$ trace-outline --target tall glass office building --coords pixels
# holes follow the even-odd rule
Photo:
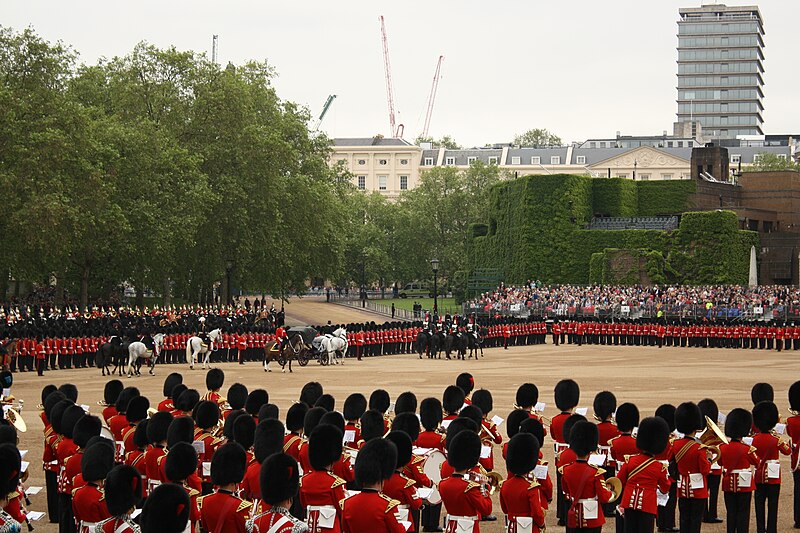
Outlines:
[[[678,34],[678,122],[696,121],[702,124],[703,136],[714,138],[732,138],[738,135],[762,135],[764,35],[763,22],[758,6],[745,6],[729,7],[721,4],[679,9]]]

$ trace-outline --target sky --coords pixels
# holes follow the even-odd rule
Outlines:
[[[405,125],[405,139],[413,140],[422,130],[438,55],[445,56],[429,133],[435,137],[450,135],[465,147],[512,141],[514,135],[536,127],[549,129],[567,142],[616,135],[652,135],[671,130],[676,117],[677,28],[678,8],[701,4],[674,0],[637,0],[507,1],[449,0],[389,2],[370,0],[323,1],[221,0],[72,0],[1,0],[0,24],[20,30],[30,25],[44,39],[70,44],[87,64],[128,53],[139,41],[211,54],[212,35],[219,35],[219,63],[266,60],[278,71],[275,86],[281,99],[297,102],[318,116],[329,93],[338,95],[320,129],[332,137],[366,137],[390,134],[379,16],[385,16],[398,122]],[[765,133],[797,133],[800,129],[800,106],[797,101],[797,47],[793,25],[798,15],[796,1],[760,0],[765,30]]]

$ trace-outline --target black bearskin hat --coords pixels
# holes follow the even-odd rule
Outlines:
[[[273,506],[284,501],[295,498],[299,490],[299,465],[293,457],[283,453],[276,453],[269,456],[262,464],[260,475],[261,494],[263,501]]]
[[[465,396],[463,390],[454,385],[450,385],[445,390],[443,394],[442,405],[445,412],[449,414],[456,414],[460,411],[464,404]]]
[[[613,414],[617,406],[616,396],[610,391],[602,391],[597,393],[594,399],[593,406],[594,413],[601,421],[605,421]]]
[[[751,392],[751,399],[754,405],[760,402],[767,401],[774,402],[774,389],[770,384],[761,382],[763,383],[757,383],[752,387]]]
[[[343,434],[339,429],[331,425],[323,424],[325,425],[319,425],[310,433],[308,445],[308,456],[309,462],[315,470],[322,470],[339,460],[342,454],[343,444]]]
[[[570,443],[570,433],[573,426],[577,423],[581,421],[586,421],[586,418],[583,416],[578,414],[574,414],[567,417],[562,427],[562,433],[566,443]]]
[[[481,411],[477,406],[473,405],[468,405],[460,411],[458,418],[468,418],[474,421],[479,427],[482,423],[483,419],[483,415]]]
[[[147,424],[146,437],[150,444],[156,444],[167,440],[168,429],[173,420],[173,415],[169,412],[156,412],[149,420]]]
[[[320,407],[324,408],[328,412],[335,410],[335,399],[332,395],[328,394],[324,394],[319,397],[315,403],[315,407]]]
[[[661,416],[645,417],[640,423],[636,439],[636,444],[638,449],[643,452],[654,456],[660,454],[666,449],[671,431],[666,421]]]
[[[308,382],[303,387],[301,391],[299,401],[306,404],[309,408],[313,407],[318,399],[324,392],[321,384],[317,382]]]
[[[18,486],[21,467],[21,458],[18,450],[15,445],[9,444],[4,444],[0,446],[0,490],[2,494],[7,495],[17,490]]]
[[[180,394],[180,396],[173,400],[175,408],[187,413],[191,413],[200,401],[200,393],[195,389],[187,389]]]
[[[42,407],[43,407],[46,400],[49,395],[58,390],[56,386],[52,384],[48,384],[42,389],[41,396],[41,401]]]
[[[118,398],[120,394],[124,388],[123,384],[119,379],[114,379],[107,382],[104,387],[104,402],[110,406],[115,405]]]
[[[788,398],[791,409],[795,411],[800,411],[800,381],[795,381],[790,387],[788,393]]]
[[[127,411],[125,416],[129,423],[136,423],[147,418],[147,412],[150,406],[150,403],[147,397],[143,396],[138,396],[133,398],[132,398],[128,405]]]
[[[393,420],[391,426],[392,431],[402,431],[409,435],[412,441],[416,441],[420,432],[420,425],[419,420],[414,413],[406,412],[397,415]]]
[[[753,422],[757,429],[763,433],[767,433],[771,431],[779,421],[779,414],[777,406],[773,402],[767,401],[763,401],[758,403],[753,407],[752,412]]]
[[[479,435],[472,431],[461,431],[452,440],[448,449],[447,462],[457,471],[470,469],[477,464],[480,456],[482,444]]]
[[[506,431],[509,438],[511,438],[519,432],[521,423],[525,420],[531,418],[529,412],[521,409],[516,409],[508,415],[506,422]]]
[[[676,409],[674,418],[677,431],[691,437],[695,433],[700,430],[705,428],[706,425],[702,414],[698,406],[692,402],[683,402]]]
[[[367,408],[367,399],[363,394],[357,393],[353,393],[348,396],[344,402],[343,411],[344,418],[348,421],[357,421],[366,410]]]
[[[532,383],[524,383],[518,387],[515,398],[515,404],[521,408],[533,407],[538,403],[539,391],[537,386]]]
[[[368,404],[369,409],[373,409],[378,411],[383,414],[389,409],[390,403],[390,397],[388,392],[382,389],[376,389],[371,393]]]
[[[264,420],[271,419],[279,419],[279,410],[278,406],[274,404],[269,403],[261,406],[259,410],[257,418],[259,422]]]
[[[239,483],[243,480],[247,465],[247,458],[245,450],[236,442],[229,442],[220,448],[215,452],[211,462],[211,473],[212,481],[215,485],[222,486],[234,483]]]
[[[676,409],[674,405],[668,404],[662,404],[657,408],[655,412],[655,416],[664,419],[668,426],[671,432],[676,429],[675,420],[675,415]]]
[[[630,433],[639,423],[639,417],[640,419],[639,411],[636,405],[627,401],[619,406],[616,411],[615,419],[619,431],[623,433]]]
[[[251,416],[244,411],[237,410],[229,413],[223,424],[223,436],[230,441],[234,440],[233,428],[236,421],[240,416]]]
[[[179,409],[178,404],[178,399],[182,393],[189,389],[185,384],[181,383],[172,388],[171,397],[173,401],[173,406],[177,409]]]
[[[375,410],[370,409],[365,412],[360,419],[360,424],[362,439],[366,442],[375,438],[381,438],[384,433],[384,419],[381,413]]]
[[[578,384],[572,379],[564,379],[557,383],[554,390],[555,403],[559,410],[563,412],[570,410],[577,406],[580,399],[580,389]]]
[[[467,418],[456,418],[448,425],[445,438],[445,447],[449,450],[451,443],[457,434],[466,431],[472,432],[477,434],[479,430],[479,426],[471,419]]]
[[[62,417],[61,425],[64,436],[69,438],[73,438],[74,432],[74,428],[79,419],[86,415],[85,411],[79,406],[73,404],[67,408]]]
[[[202,429],[207,430],[210,428],[214,427],[218,424],[220,417],[220,413],[219,406],[214,402],[205,400],[198,403],[195,413],[195,421],[197,426]]]
[[[309,410],[306,414],[304,421],[303,429],[306,436],[310,435],[313,430],[315,429],[326,412],[324,408],[320,407],[314,407]]]
[[[143,450],[148,446],[149,442],[147,435],[147,430],[151,419],[146,419],[139,422],[136,426],[132,440],[135,447],[141,450]]]
[[[240,383],[234,383],[229,388],[227,394],[227,399],[230,406],[233,410],[238,410],[243,409],[247,401],[248,393],[246,386]]]
[[[119,414],[123,414],[127,411],[128,405],[132,398],[136,397],[140,395],[138,388],[134,387],[125,387],[120,393],[117,398],[115,405],[116,410]]]
[[[262,463],[268,457],[273,454],[282,452],[284,444],[284,426],[278,419],[268,419],[260,421],[255,431],[253,448],[256,460]]]
[[[169,483],[165,483],[156,487],[145,502],[141,517],[141,527],[142,533],[182,533],[186,528],[189,522],[191,506],[188,494],[182,486]]]
[[[48,421],[52,424],[52,420],[53,408],[60,402],[66,400],[65,396],[61,392],[56,390],[56,391],[50,394],[46,398],[43,403],[44,411],[46,417]]]
[[[187,479],[191,474],[197,470],[198,458],[197,452],[191,443],[183,442],[179,442],[169,449],[165,461],[165,474],[168,480],[174,483],[178,483]]]
[[[309,409],[306,403],[298,403],[293,405],[287,410],[286,421],[286,429],[291,432],[297,432],[303,429],[305,416]]]
[[[125,514],[130,510],[138,505],[143,496],[142,477],[137,469],[129,465],[117,465],[110,470],[106,478],[104,490],[106,503],[109,512],[113,516],[119,516]]]
[[[77,387],[73,384],[69,383],[65,383],[60,386],[58,390],[64,394],[66,398],[70,400],[74,403],[76,403],[78,398],[78,391]]]
[[[397,462],[395,468],[400,469],[406,466],[410,462],[412,455],[412,442],[410,436],[404,432],[400,431],[390,431],[385,438],[394,443],[397,449]]]
[[[102,422],[98,417],[86,414],[76,421],[73,431],[73,440],[76,446],[82,449],[86,446],[91,437],[100,435],[102,427]]]
[[[462,389],[466,397],[471,393],[474,388],[474,380],[473,376],[469,373],[461,373],[456,377],[455,385]]]
[[[264,389],[255,389],[249,393],[245,403],[245,411],[252,416],[257,416],[262,405],[269,403],[269,393]]]
[[[167,447],[170,448],[179,442],[186,442],[191,443],[194,439],[194,422],[192,418],[188,416],[182,416],[173,419],[168,427],[167,436]]]
[[[545,439],[545,432],[544,427],[541,421],[535,418],[529,418],[522,421],[519,427],[519,433],[526,433],[531,434],[536,438],[539,443],[540,448],[544,445]]]
[[[413,392],[407,391],[402,393],[397,397],[394,410],[395,414],[408,413],[415,413],[417,408],[417,399]]]
[[[443,412],[441,402],[436,398],[430,397],[424,399],[420,404],[420,419],[422,426],[428,431],[434,431],[439,427],[443,419]]]
[[[526,433],[519,433],[510,439],[507,450],[506,462],[508,472],[520,476],[524,476],[533,470],[537,464],[540,446],[539,442],[532,434]]]
[[[207,390],[212,391],[216,391],[220,389],[223,385],[225,376],[223,370],[216,368],[211,368],[207,373],[205,379]]]
[[[9,423],[0,424],[0,445],[5,444],[11,444],[16,447],[18,444],[18,437],[17,432],[15,427]]]
[[[168,398],[172,398],[172,393],[175,387],[176,386],[183,383],[183,378],[181,374],[176,372],[172,372],[165,379],[163,386],[163,396]]]
[[[68,399],[64,399],[59,401],[52,407],[49,419],[54,431],[59,434],[63,435],[63,417],[69,407],[73,406],[75,404]]]
[[[479,389],[472,394],[472,405],[480,409],[480,410],[485,417],[493,410],[493,398],[491,392],[485,389]]]
[[[90,482],[104,479],[114,466],[115,448],[113,443],[106,439],[97,438],[100,440],[91,441],[85,450],[81,460],[81,470],[85,481]]]
[[[256,424],[255,420],[252,416],[246,415],[239,416],[234,423],[233,430],[234,440],[242,446],[245,450],[249,450],[253,445],[254,443]]]
[[[319,424],[327,424],[332,425],[344,433],[345,427],[345,421],[342,415],[335,411],[329,411],[324,414],[320,419]]]
[[[577,456],[582,457],[587,456],[598,448],[599,435],[597,426],[589,421],[577,421],[572,427],[569,433],[569,446],[575,452]]]
[[[357,455],[354,468],[356,481],[360,486],[373,485],[382,481],[388,480],[393,474],[394,470],[394,466],[397,462],[397,449],[393,442],[385,439],[373,439],[366,443]]]

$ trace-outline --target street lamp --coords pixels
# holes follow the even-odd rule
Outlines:
[[[226,282],[227,304],[231,304],[232,300],[231,281],[232,273],[234,266],[234,261],[231,259],[226,259]]]
[[[438,318],[438,293],[437,278],[437,274],[439,267],[439,260],[434,258],[435,259],[430,260],[431,267],[434,274],[434,302],[433,311],[434,319]]]
[[[634,159],[633,179],[634,182],[636,178],[636,172],[638,164],[638,161]]]

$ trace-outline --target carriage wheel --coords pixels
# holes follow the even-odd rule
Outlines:
[[[302,352],[297,355],[297,361],[300,366],[303,367],[307,365],[309,361],[309,359],[306,353]]]

